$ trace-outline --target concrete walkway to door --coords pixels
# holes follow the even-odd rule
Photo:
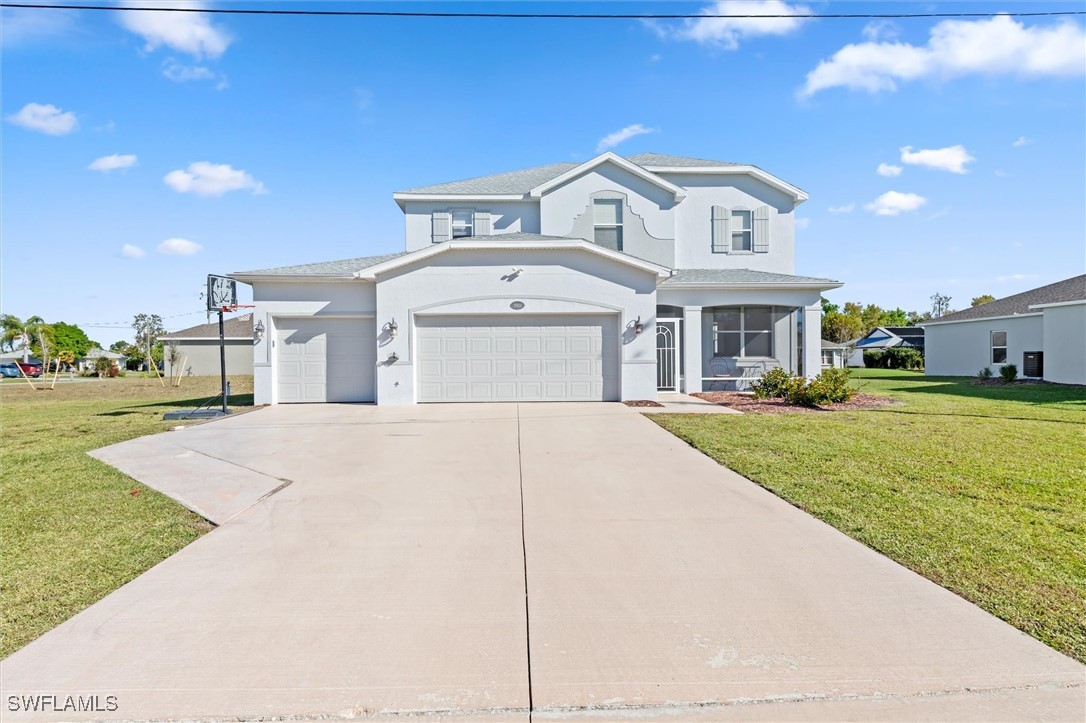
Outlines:
[[[5,720],[354,716],[489,719],[625,717],[712,720],[1084,719],[1086,702],[1080,665],[828,527],[698,453],[633,410],[617,404],[507,404],[386,408],[330,405],[272,408],[151,438],[161,449],[157,474],[166,482],[192,468],[236,486],[235,509],[222,526],[2,662],[3,695],[108,695],[117,696],[117,711],[73,714],[6,712]],[[157,470],[144,459],[139,474],[149,485]],[[154,454],[152,442],[135,440],[145,456]]]

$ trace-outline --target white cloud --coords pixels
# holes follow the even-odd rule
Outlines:
[[[657,129],[644,127],[642,124],[635,124],[624,127],[620,130],[609,134],[600,140],[597,146],[597,152],[601,152],[615,147],[625,141],[635,136],[654,133]]]
[[[856,203],[850,203],[848,204],[834,207],[832,206],[828,208],[828,212],[832,214],[847,214],[853,212],[855,208]]]
[[[810,218],[802,217],[804,218],[796,218],[794,223],[796,230],[801,230],[809,228],[811,223]]]
[[[996,277],[995,281],[1002,283],[1014,281],[1026,281],[1035,280],[1042,277],[1038,274],[1027,274],[1018,273],[1014,274]]]
[[[648,59],[649,62],[654,63],[658,62],[662,59],[662,55],[658,53],[653,53],[655,54],[650,55]]]
[[[76,13],[43,11],[31,8],[3,8],[0,15],[0,23],[3,27],[2,40],[3,47],[9,47],[32,44],[38,41],[46,41],[73,35],[77,29],[75,23]]]
[[[195,12],[165,12],[128,10],[119,14],[122,26],[146,40],[145,50],[149,52],[163,46],[199,58],[219,58],[233,41],[227,30],[213,24],[207,14]],[[202,8],[206,5],[201,2],[165,3],[142,0],[131,0],[121,4],[130,6],[149,7],[160,4],[172,7]]]
[[[896,177],[902,174],[903,168],[895,165],[884,163],[880,163],[876,170],[877,174],[884,177]]]
[[[215,90],[222,90],[228,87],[228,80],[225,75],[217,72],[206,66],[184,64],[171,57],[163,62],[162,70],[163,76],[172,81],[177,83],[198,82],[202,81],[215,82]]]
[[[781,36],[796,32],[807,18],[791,17],[741,18],[735,17],[701,17],[684,20],[680,26],[669,26],[653,23],[651,27],[662,37],[688,40],[736,51],[741,40],[759,36]],[[790,4],[781,0],[720,0],[701,9],[701,14],[735,15],[790,16],[806,14],[811,12],[807,6]]]
[[[231,191],[251,190],[254,195],[268,193],[263,184],[255,180],[249,173],[226,164],[215,164],[205,161],[191,163],[187,170],[174,170],[167,174],[163,179],[167,186],[180,193],[192,193],[202,196],[220,196]]]
[[[123,244],[121,251],[121,255],[127,258],[131,258],[133,259],[145,257],[145,251],[140,247],[129,244]]]
[[[903,193],[895,191],[888,191],[870,203],[865,205],[865,209],[878,215],[889,216],[896,216],[904,212],[909,212],[917,210],[927,202],[926,198],[914,193]]]
[[[1028,27],[1007,15],[998,15],[987,20],[945,20],[932,27],[928,43],[922,47],[896,41],[873,41],[846,45],[809,72],[799,96],[808,97],[828,88],[843,87],[874,92],[897,90],[898,83],[926,78],[942,80],[968,75],[1014,75],[1026,78],[1082,75],[1086,69],[1086,31],[1072,20],[1046,26]]]
[[[862,33],[865,39],[872,41],[895,38],[900,34],[900,29],[898,25],[890,20],[882,19],[870,21],[863,29]]]
[[[51,104],[28,103],[16,113],[6,117],[8,121],[21,127],[51,135],[64,135],[75,131],[78,127],[78,121],[74,113],[69,111],[65,112]]]
[[[192,241],[182,238],[171,238],[164,241],[157,246],[157,251],[162,254],[169,255],[179,255],[186,256],[195,254],[202,250],[202,246]]]
[[[1007,172],[1002,169],[997,169],[993,172],[995,176],[1001,178],[1008,176]]]
[[[1025,136],[1021,136],[1012,143],[1012,147],[1016,148],[1025,146],[1033,143],[1033,140]]]
[[[136,165],[138,159],[136,155],[127,154],[127,155],[112,154],[98,158],[89,165],[87,169],[105,172],[121,169],[126,169]]]
[[[958,174],[963,174],[968,172],[964,165],[975,160],[961,144],[938,149],[922,149],[914,152],[911,146],[901,147],[901,161],[906,164],[922,166],[937,170],[943,170]]]

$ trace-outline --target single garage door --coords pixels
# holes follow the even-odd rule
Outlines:
[[[418,398],[420,402],[554,401],[593,401],[616,400],[620,397],[619,346],[616,316],[538,316],[500,315],[496,316],[418,317],[416,321],[418,350]]]
[[[276,318],[277,331],[278,399],[279,403],[322,402],[372,402],[375,398],[376,339],[374,321],[363,319]]]

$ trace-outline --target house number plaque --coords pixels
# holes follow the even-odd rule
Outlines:
[[[524,302],[520,301],[515,301],[510,304],[510,308],[514,310],[522,310],[525,306]]]

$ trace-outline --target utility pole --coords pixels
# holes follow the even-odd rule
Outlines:
[[[224,335],[224,317],[223,308],[219,306],[218,313],[218,318],[220,349],[221,382],[222,400],[222,414],[229,414],[228,405],[228,384],[226,374],[225,333]]]

